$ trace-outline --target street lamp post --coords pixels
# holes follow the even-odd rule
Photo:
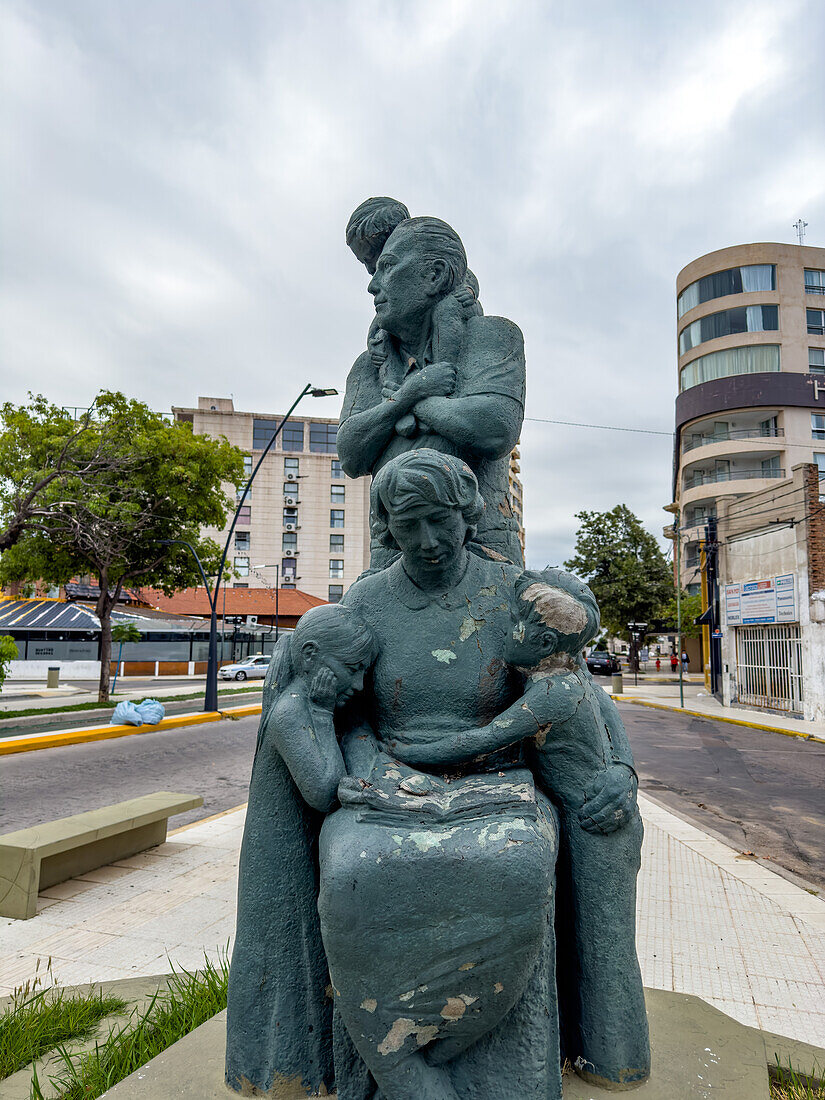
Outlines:
[[[217,687],[217,601],[227,556],[240,511],[244,504],[254,479],[261,465],[273,446],[279,434],[301,400],[308,395],[318,398],[337,395],[338,391],[333,388],[316,388],[307,383],[280,422],[255,465],[240,497],[236,502],[236,507],[223,550],[213,590],[210,592],[202,565],[193,547],[183,540],[163,540],[163,544],[181,543],[189,547],[198,565],[199,570],[206,586],[210,604],[210,627],[206,685],[204,703],[204,712],[217,711],[218,696]]]

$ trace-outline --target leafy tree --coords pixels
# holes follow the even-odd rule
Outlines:
[[[214,541],[200,537],[201,527],[223,528],[230,503],[222,489],[222,483],[239,484],[243,477],[243,453],[228,442],[194,434],[190,424],[172,421],[120,393],[102,392],[97,398],[90,417],[73,444],[80,460],[104,453],[108,461],[95,464],[93,472],[67,473],[44,488],[39,514],[0,559],[0,582],[39,579],[56,584],[86,573],[94,574],[101,588],[95,609],[101,624],[101,668],[99,700],[107,703],[109,696],[112,630],[111,614],[125,585],[151,585],[168,593],[198,583],[197,565],[185,546],[161,546],[162,539],[185,539],[194,545],[208,574],[217,572],[220,551]],[[29,418],[34,430],[39,426],[35,414]]]
[[[591,588],[600,606],[602,622],[613,635],[629,639],[628,622],[649,622],[661,616],[663,606],[673,594],[672,573],[654,536],[645,530],[639,520],[626,505],[620,504],[607,512],[582,511],[575,515],[580,522],[573,556],[564,565],[583,578]]]
[[[694,620],[702,614],[701,598],[699,594],[689,595],[684,589],[681,594],[681,611],[682,635],[686,637],[700,637],[702,627],[694,625]],[[665,623],[667,631],[676,631],[678,622],[676,594],[672,594],[670,600],[662,607],[661,616]]]
[[[83,491],[106,468],[118,463],[118,457],[112,454],[105,438],[97,435],[90,446],[89,435],[93,420],[92,408],[76,419],[66,410],[50,403],[44,397],[30,395],[30,405],[20,407],[5,402],[0,411],[0,553],[10,548],[38,521],[49,516],[59,503],[65,504],[72,491]]]
[[[1,691],[8,671],[9,662],[18,658],[18,650],[14,640],[11,636],[5,635],[0,637],[0,689]]]

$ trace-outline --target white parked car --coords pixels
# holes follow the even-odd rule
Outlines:
[[[251,655],[240,662],[222,666],[218,672],[218,678],[225,680],[233,680],[242,681],[255,678],[264,678],[271,660],[271,656],[265,655]]]

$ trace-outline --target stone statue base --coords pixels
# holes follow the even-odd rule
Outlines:
[[[742,1025],[695,996],[648,989],[646,995],[653,1053],[653,1068],[650,1080],[632,1093],[639,1100],[700,1100],[710,1094],[720,1100],[769,1100],[768,1067],[775,1063],[775,1052],[782,1063],[790,1060],[800,1074],[825,1063],[825,1051]],[[220,1013],[106,1093],[113,1100],[154,1100],[161,1096],[170,1100],[224,1100],[244,1094],[228,1090],[223,1081],[225,1050],[226,1013]],[[571,1074],[564,1076],[564,1100],[607,1100],[613,1093],[594,1086]],[[306,1100],[306,1092],[284,1082],[270,1093],[271,1100]],[[502,1100],[520,1100],[519,1096],[502,1096]]]

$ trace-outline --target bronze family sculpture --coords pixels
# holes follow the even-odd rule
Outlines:
[[[343,1100],[560,1100],[562,1059],[591,1081],[619,1089],[643,1083],[650,1071],[647,1023],[635,942],[635,888],[642,836],[632,758],[617,708],[586,672],[581,650],[598,632],[599,612],[588,586],[562,570],[524,571],[506,507],[507,456],[521,429],[524,375],[521,334],[510,321],[482,316],[459,238],[437,219],[410,219],[401,204],[378,198],[360,206],[350,223],[349,243],[373,275],[376,314],[366,351],[351,370],[339,449],[350,475],[372,474],[373,566],[336,605],[315,608],[279,643],[267,677],[240,864],[237,932],[229,983],[226,1076],[230,1087],[245,1094],[287,1098],[336,1094]]]

